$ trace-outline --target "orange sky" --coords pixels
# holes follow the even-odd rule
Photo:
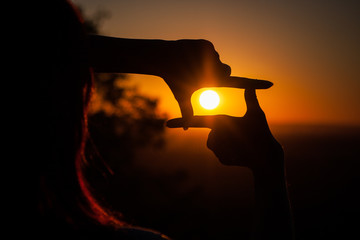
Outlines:
[[[360,5],[358,1],[300,1],[296,2],[284,1],[196,0],[156,0],[152,1],[140,0],[125,1],[105,0],[73,0],[74,3],[81,5],[89,17],[96,9],[108,11],[111,17],[103,22],[101,30],[103,34],[116,37],[150,39],[162,39],[203,38],[212,41],[220,55],[222,61],[232,67],[232,75],[270,80],[275,84],[270,90],[258,90],[259,99],[270,123],[309,123],[332,124],[360,124]],[[161,110],[168,112],[169,117],[181,116],[175,100],[166,85],[160,78],[140,75],[130,75],[142,92],[159,98]],[[245,111],[243,90],[225,89],[222,94],[223,107],[212,113],[220,113],[241,116]]]

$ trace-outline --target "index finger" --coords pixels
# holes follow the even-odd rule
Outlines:
[[[180,109],[183,121],[183,126],[184,130],[187,130],[188,126],[187,122],[193,117],[193,110],[192,105],[190,99],[190,98],[187,99],[178,101],[178,102]]]
[[[225,87],[240,88],[245,89],[249,88],[254,89],[266,89],[270,88],[273,84],[272,82],[266,80],[252,79],[243,77],[231,76],[225,79],[225,80],[218,83],[219,84],[218,87]]]

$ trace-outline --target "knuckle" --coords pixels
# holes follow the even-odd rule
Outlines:
[[[213,43],[208,40],[203,39],[199,39],[198,42],[201,47],[201,48],[205,49],[209,51],[215,51],[214,48],[215,50]]]
[[[204,46],[213,47],[213,45],[209,40],[203,39],[199,39],[200,43],[202,43]]]
[[[224,72],[226,76],[230,76],[231,74],[231,67],[229,65],[225,64],[223,64],[224,68]]]

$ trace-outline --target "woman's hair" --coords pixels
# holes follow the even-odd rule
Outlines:
[[[76,229],[81,229],[97,223],[101,225],[121,226],[125,224],[116,218],[110,211],[101,206],[94,196],[84,175],[84,169],[86,162],[84,155],[85,142],[88,134],[87,129],[87,109],[90,99],[93,84],[91,69],[87,60],[86,39],[81,18],[75,9],[67,0],[53,0],[50,8],[51,16],[51,29],[48,29],[51,54],[52,75],[48,87],[47,97],[51,100],[51,108],[47,110],[46,123],[46,131],[51,143],[51,157],[41,158],[38,171],[38,209],[40,225],[47,226],[66,227]]]

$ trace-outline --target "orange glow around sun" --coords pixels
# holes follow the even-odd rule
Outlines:
[[[246,108],[243,94],[244,90],[243,89],[227,88],[204,88],[194,92],[191,100],[195,115],[215,115],[222,114],[241,117],[246,113]]]

